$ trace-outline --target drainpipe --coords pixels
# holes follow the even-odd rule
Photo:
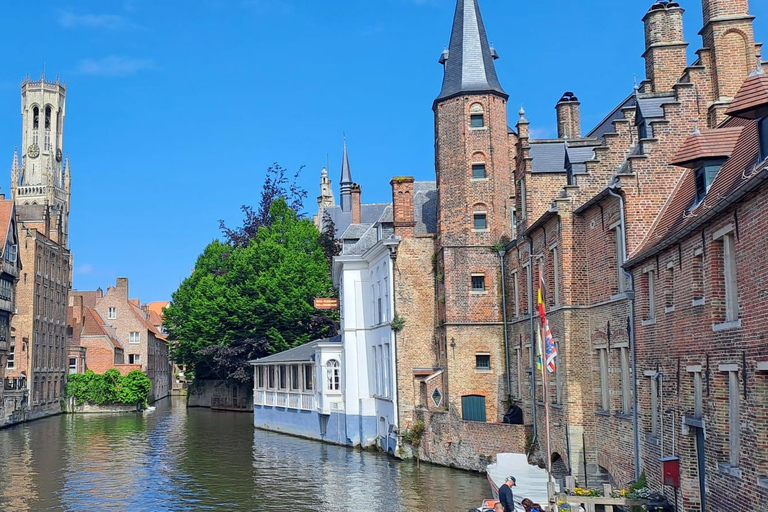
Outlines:
[[[628,322],[631,351],[632,381],[633,379],[633,426],[634,448],[634,473],[635,481],[639,480],[641,473],[641,466],[639,448],[639,421],[637,375],[637,355],[635,339],[635,293],[633,275],[623,267],[627,259],[627,245],[625,211],[625,205],[623,196],[613,191],[614,184],[613,182],[608,190],[608,194],[616,198],[619,202],[619,206],[622,240],[622,270],[627,278],[628,282],[627,296],[629,300],[629,317]]]
[[[532,264],[533,240],[529,236],[529,252],[527,276],[527,290],[529,302],[529,318],[531,341],[531,399],[533,422],[533,439],[531,446],[533,447],[536,443],[538,431],[537,426],[536,382],[536,352],[537,348],[535,328],[533,312],[534,309],[532,275]]]
[[[506,252],[506,248],[498,251],[500,260],[501,276],[502,306],[504,345],[505,354],[506,380],[507,396],[511,406],[511,399],[512,401],[511,388],[510,359],[509,350],[508,330],[507,321],[506,293],[505,280],[504,257]]]

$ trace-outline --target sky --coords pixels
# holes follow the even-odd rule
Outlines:
[[[304,165],[300,183],[310,193],[305,207],[310,215],[316,210],[320,171],[328,159],[337,201],[343,136],[347,139],[353,180],[361,184],[363,202],[390,201],[390,177],[409,174],[420,180],[434,180],[434,143],[432,103],[440,89],[443,71],[437,60],[449,40],[455,0],[195,0],[41,1],[4,3],[0,31],[0,161],[5,153],[8,173],[0,173],[0,188],[8,194],[13,148],[21,143],[20,80],[27,75],[53,80],[58,74],[68,87],[63,151],[70,156],[72,175],[70,244],[74,259],[74,288],[83,290],[114,285],[116,277],[129,277],[131,295],[144,301],[167,300],[193,268],[198,255],[209,242],[220,236],[219,219],[234,227],[242,221],[240,205],[257,203],[266,168],[275,161],[294,172]],[[626,0],[615,2],[481,0],[480,5],[489,38],[501,57],[496,64],[501,83],[510,96],[510,125],[516,124],[518,108],[523,104],[533,137],[544,138],[556,135],[554,104],[566,90],[579,96],[585,133],[632,91],[634,77],[644,78],[642,18],[653,0]],[[685,27],[691,62],[700,44],[701,1],[678,0],[686,10]],[[751,0],[758,42],[768,37],[768,2]]]

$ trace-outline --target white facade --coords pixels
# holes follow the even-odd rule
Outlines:
[[[339,287],[341,314],[341,331],[344,355],[344,399],[348,421],[359,417],[359,444],[365,447],[375,445],[385,451],[395,453],[397,446],[398,413],[397,408],[394,334],[390,325],[394,314],[393,287],[393,264],[391,255],[399,240],[394,237],[379,241],[362,255],[345,255],[334,258],[334,282]]]

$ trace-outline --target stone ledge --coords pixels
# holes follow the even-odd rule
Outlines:
[[[724,474],[740,479],[742,478],[742,472],[740,468],[723,463],[719,463],[718,466],[719,471]]]

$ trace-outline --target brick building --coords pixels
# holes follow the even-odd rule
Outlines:
[[[71,293],[70,324],[73,334],[72,346],[74,347],[74,332],[79,329],[79,347],[85,347],[85,370],[90,369],[97,373],[102,373],[113,366],[124,374],[135,369],[143,370],[152,382],[149,401],[156,401],[169,395],[171,387],[171,364],[169,358],[169,344],[159,329],[152,322],[156,322],[159,317],[151,312],[147,306],[142,307],[138,299],[129,299],[128,278],[118,278],[115,287],[109,286],[105,293],[100,289],[93,291],[78,291],[74,289]]]
[[[19,389],[18,383],[5,377],[6,369],[14,370],[15,364],[15,339],[11,331],[11,320],[15,312],[16,305],[14,290],[21,268],[21,263],[18,257],[18,235],[15,216],[15,206],[13,201],[6,200],[0,195],[0,426],[16,422],[27,398],[26,389]]]
[[[516,233],[505,254],[511,391],[545,454],[543,400],[550,401],[551,446],[555,473],[575,475],[580,485],[595,485],[609,480],[623,487],[645,471],[651,487],[674,496],[671,488],[661,486],[659,457],[683,454],[683,487],[679,503],[686,510],[703,510],[700,489],[713,496],[705,510],[727,509],[724,499],[738,489],[740,506],[764,504],[765,463],[759,459],[738,465],[728,454],[728,420],[735,429],[739,411],[728,415],[728,378],[735,379],[751,369],[740,413],[754,423],[740,431],[750,431],[754,451],[766,443],[759,435],[762,410],[747,414],[747,403],[757,404],[764,381],[757,356],[761,347],[757,338],[744,333],[741,344],[753,359],[737,358],[739,350],[721,348],[742,332],[735,318],[716,320],[726,306],[714,290],[726,279],[715,263],[725,250],[733,255],[725,217],[709,226],[703,220],[744,182],[750,182],[752,168],[759,161],[756,124],[736,119],[731,102],[760,59],[746,0],[703,0],[702,46],[694,63],[688,65],[683,37],[683,10],[677,2],[655,2],[644,16],[647,78],[596,127],[582,136],[578,99],[568,92],[556,104],[558,139],[545,141],[530,138],[530,123],[520,111],[514,153]],[[545,284],[547,317],[558,346],[557,371],[547,374],[550,394],[544,397],[533,344],[539,323],[535,302],[541,275]],[[714,357],[723,367],[711,381],[712,400],[693,411],[703,368],[718,372]],[[745,249],[744,262],[759,260],[760,243]],[[754,97],[761,88],[753,85],[742,97],[760,107]],[[706,455],[696,456],[696,434],[703,436],[705,424],[707,436],[699,443]],[[671,245],[669,239],[679,231],[689,238]],[[702,272],[696,279],[710,284],[691,286],[691,273]],[[716,295],[710,302],[696,286]],[[749,383],[757,392],[749,398]]]
[[[112,368],[117,368],[124,374],[133,369],[141,369],[141,365],[125,365],[125,352],[123,344],[118,340],[116,329],[108,325],[94,308],[84,304],[84,296],[75,291],[70,291],[68,314],[68,372],[81,374],[88,370],[101,374]]]
[[[16,206],[16,218],[19,235],[18,251],[23,270],[16,287],[17,314],[11,322],[14,350],[14,368],[6,370],[6,378],[29,393],[29,402],[20,417],[32,419],[60,413],[66,372],[66,317],[67,295],[71,285],[71,257],[68,247],[68,225],[70,202],[70,172],[68,160],[63,161],[63,133],[66,97],[66,87],[58,81],[48,83],[43,76],[39,81],[32,81],[27,77],[22,84],[22,158],[15,151],[11,173],[11,193]]]

